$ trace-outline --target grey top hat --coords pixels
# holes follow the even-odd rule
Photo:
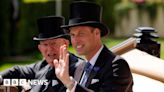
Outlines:
[[[64,31],[60,26],[64,24],[64,18],[60,16],[44,16],[46,17],[42,17],[38,19],[37,20],[37,24],[39,33],[38,36],[34,37],[33,36],[33,40],[39,40],[37,41],[44,40],[58,38],[65,38],[69,40],[69,35],[65,33],[64,32]]]
[[[60,27],[67,29],[71,27],[78,26],[90,26],[99,28],[101,31],[101,36],[103,36],[107,35],[109,31],[107,26],[101,22],[102,13],[102,9],[101,6],[100,6],[97,4],[89,2],[83,1],[75,1],[77,2],[73,2],[70,6],[70,16],[68,25],[64,25]],[[69,30],[65,31],[69,33]]]

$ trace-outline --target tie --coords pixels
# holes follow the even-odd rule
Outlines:
[[[85,87],[87,81],[90,73],[92,69],[92,65],[88,62],[85,64],[84,71],[82,78],[80,82],[81,85]]]

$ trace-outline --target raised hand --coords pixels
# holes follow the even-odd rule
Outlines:
[[[60,53],[59,60],[56,59],[53,61],[55,69],[55,73],[58,79],[61,80],[64,85],[66,85],[70,82],[69,69],[69,55],[67,50],[66,45],[64,45],[60,47]]]

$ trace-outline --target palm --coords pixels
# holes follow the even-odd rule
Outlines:
[[[68,71],[64,68],[66,68],[65,61],[63,60],[58,60],[60,61],[56,61],[60,63],[59,64],[55,66],[55,72],[58,78],[63,77],[65,73],[66,72]]]
[[[69,61],[69,55],[67,51],[65,44],[64,46],[61,46],[60,51],[60,53],[59,60],[55,59],[54,62],[55,69],[55,73],[59,80],[60,79],[62,81],[64,81],[68,79],[69,77],[69,67],[68,69]]]

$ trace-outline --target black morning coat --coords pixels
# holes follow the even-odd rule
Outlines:
[[[133,92],[132,89],[133,84],[133,80],[131,72],[129,66],[125,60],[119,56],[118,56],[114,54],[105,46],[104,47],[100,53],[100,54],[97,59],[95,64],[90,74],[87,82],[86,83],[86,87],[83,87],[80,85],[78,83],[75,89],[75,92]],[[75,75],[79,76],[80,70],[82,70],[83,68],[80,69],[80,65],[78,65],[77,72],[76,70]],[[74,78],[77,80],[78,82],[78,78]],[[81,63],[81,67],[82,65],[84,63]],[[80,77],[79,80],[80,82]]]

